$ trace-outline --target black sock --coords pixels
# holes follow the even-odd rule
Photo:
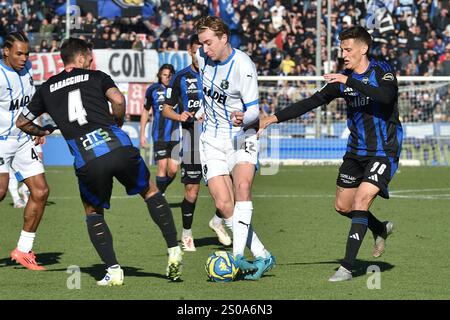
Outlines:
[[[165,193],[165,192],[167,185],[167,177],[165,176],[156,176],[156,184],[158,189],[161,193],[161,194]]]
[[[105,220],[103,215],[95,213],[87,216],[86,219],[87,227],[90,239],[98,254],[107,267],[118,264],[113,247],[113,242],[112,235]]]
[[[368,212],[368,228],[376,235],[383,235],[385,232],[385,227],[384,223],[379,220],[369,211]]]
[[[216,208],[215,214],[216,216],[222,219],[223,218],[221,213],[218,208],[217,210]]]
[[[185,198],[184,198],[181,205],[182,218],[183,226],[184,229],[191,229],[192,225],[194,212],[195,210],[196,202],[192,203],[190,202]]]
[[[363,211],[355,210],[351,212],[352,222],[347,241],[345,257],[341,265],[348,270],[351,271],[354,265],[358,252],[363,240],[367,230],[368,224],[368,211]]]
[[[366,211],[368,212],[368,229],[373,233],[376,235],[382,235],[385,231],[385,227],[383,223],[384,222],[379,221],[370,211]],[[339,212],[342,216],[352,219],[353,217],[353,211],[347,214]]]
[[[159,191],[158,193],[145,200],[151,217],[160,229],[166,241],[168,248],[178,246],[177,238],[177,234],[171,210],[166,200]]]
[[[167,189],[168,186],[174,181],[175,177],[174,175],[173,177],[167,176],[166,179],[166,184],[165,188]]]

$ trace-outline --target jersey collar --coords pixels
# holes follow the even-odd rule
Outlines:
[[[15,69],[14,71],[14,69],[10,67],[5,64],[3,59],[0,59],[0,65],[9,71],[17,72],[16,71]]]
[[[236,52],[234,48],[232,48],[232,52],[228,58],[224,61],[222,62],[218,62],[217,65],[224,65],[231,61],[231,60],[235,54],[235,52]]]
[[[352,72],[352,75],[357,77],[360,76],[364,75],[365,74],[371,69],[375,62],[374,59],[370,59],[369,62],[369,64],[367,68],[364,72],[360,73],[361,74],[354,72]]]

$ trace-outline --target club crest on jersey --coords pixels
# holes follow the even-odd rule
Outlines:
[[[361,82],[365,84],[368,84],[369,82],[369,78],[368,77],[364,77]]]
[[[394,75],[391,73],[386,73],[382,78],[383,80],[388,81],[394,81]]]
[[[222,80],[221,85],[220,83],[220,87],[224,90],[228,89],[229,87],[229,82],[226,80]]]

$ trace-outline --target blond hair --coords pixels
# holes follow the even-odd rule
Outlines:
[[[214,32],[216,36],[220,39],[224,34],[228,36],[227,37],[229,40],[230,33],[228,25],[224,23],[224,22],[221,18],[213,16],[206,16],[208,17],[203,17],[197,22],[196,27],[197,33],[199,34],[209,29]]]

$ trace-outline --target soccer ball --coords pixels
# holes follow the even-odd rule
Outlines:
[[[238,267],[236,262],[232,254],[228,252],[224,251],[216,251],[208,257],[206,262],[205,267],[206,272],[209,279],[215,282],[228,282],[233,281],[238,271]]]

